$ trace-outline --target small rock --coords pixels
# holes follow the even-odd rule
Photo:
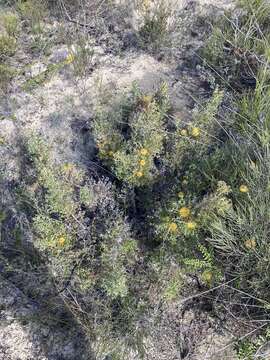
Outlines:
[[[46,70],[46,65],[42,63],[39,62],[34,64],[30,67],[29,71],[26,72],[26,76],[29,77],[33,78],[34,77],[38,76],[38,75]]]

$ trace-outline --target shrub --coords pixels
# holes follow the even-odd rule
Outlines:
[[[158,170],[155,161],[161,154],[164,148],[164,142],[167,136],[166,123],[166,118],[169,108],[166,85],[165,84],[153,95],[143,94],[138,88],[134,87],[132,92],[118,109],[115,110],[115,116],[111,117],[111,112],[107,114],[101,113],[96,119],[94,125],[94,133],[99,151],[99,156],[114,173],[118,178],[136,186],[140,186],[151,183],[158,176]]]
[[[66,63],[71,65],[73,70],[76,77],[82,77],[80,78],[86,77],[89,72],[91,69],[92,64],[92,60],[94,53],[93,49],[90,47],[89,42],[85,36],[80,36],[75,40],[76,44],[70,47],[69,55],[68,56],[66,60]]]
[[[237,353],[238,357],[239,360],[251,360],[255,358],[264,359],[267,354],[268,350],[267,349],[267,345],[269,344],[270,332],[268,326],[267,329],[263,331],[264,332],[260,335],[259,335],[252,339],[244,339],[238,342],[236,346]],[[266,348],[265,354],[264,352],[264,348]]]
[[[141,6],[141,12],[143,19],[143,23],[139,30],[139,34],[141,46],[145,48],[149,48],[154,51],[156,51],[162,47],[168,41],[169,23],[169,18],[172,14],[172,10],[170,4],[165,3],[165,1],[160,1],[157,3],[153,3],[153,6],[151,6],[149,1],[144,1]]]
[[[98,337],[100,342],[108,343],[105,348],[126,347],[124,337],[119,334],[122,330],[118,322],[125,322],[123,306],[132,297],[131,293],[133,286],[130,277],[137,258],[138,251],[136,242],[132,238],[130,229],[127,221],[117,206],[114,198],[113,189],[109,182],[87,178],[85,172],[72,163],[56,165],[52,161],[49,148],[43,139],[37,136],[33,136],[28,141],[27,148],[31,159],[35,165],[36,173],[33,178],[34,184],[27,185],[28,198],[37,209],[32,219],[35,238],[35,246],[47,259],[51,271],[55,278],[55,283],[65,302],[79,322],[86,328],[88,333],[93,333]],[[121,316],[112,315],[115,311],[115,303],[117,303]],[[126,338],[132,334],[126,333]]]
[[[112,103],[98,109],[93,124],[93,132],[97,146],[98,171],[93,175],[80,164],[70,163],[57,163],[53,158],[48,141],[38,136],[31,136],[26,144],[28,159],[24,186],[21,190],[22,198],[27,203],[34,247],[44,260],[61,298],[96,346],[97,358],[129,359],[131,353],[143,358],[145,334],[156,320],[162,304],[177,300],[182,290],[186,292],[186,278],[195,279],[203,295],[220,314],[220,305],[238,317],[247,314],[254,324],[269,315],[269,242],[270,136],[269,67],[266,58],[266,43],[259,31],[260,26],[266,34],[269,26],[263,14],[257,13],[265,3],[256,0],[250,7],[259,15],[259,28],[253,18],[244,13],[240,23],[241,29],[229,28],[227,20],[206,45],[208,57],[218,67],[235,63],[228,71],[223,68],[223,91],[216,89],[207,100],[203,100],[194,110],[191,123],[175,117],[170,103],[166,83],[152,93],[145,93],[136,86],[119,101]],[[240,92],[230,92],[243,73],[247,58],[238,51],[241,62],[235,61],[237,46],[256,54],[256,63],[252,76],[256,81],[251,88],[241,87]],[[89,58],[83,39],[82,53],[74,51],[61,67],[69,63],[78,68],[78,76],[85,76]],[[238,345],[239,357],[252,357],[258,346],[252,341]],[[158,41],[154,35],[161,23],[149,23],[144,30],[152,43]],[[110,179],[99,176],[102,170],[110,174]],[[20,243],[20,232],[15,228],[14,236]],[[5,208],[0,215],[0,222],[5,221]],[[38,80],[44,81],[49,74],[45,72]],[[252,38],[242,37],[249,29]],[[234,33],[234,42],[229,41]]]

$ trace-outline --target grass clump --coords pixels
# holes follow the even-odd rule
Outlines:
[[[269,73],[268,56],[269,46],[268,41],[270,30],[269,25],[266,19],[269,15],[270,8],[268,3],[264,1],[245,1],[240,4],[241,15],[238,19],[237,27],[235,19],[226,17],[218,27],[214,28],[213,33],[206,45],[203,52],[207,64],[216,71],[219,80],[227,91],[234,91],[234,100],[227,108],[230,112],[230,119],[223,129],[226,133],[222,138],[222,146],[217,147],[207,159],[208,164],[203,170],[214,179],[218,173],[222,174],[222,178],[230,187],[231,191],[229,195],[232,205],[223,215],[215,212],[211,215],[211,223],[207,224],[207,241],[213,249],[216,258],[224,272],[226,278],[234,279],[234,296],[241,297],[238,291],[242,291],[247,295],[247,299],[253,299],[262,309],[262,313],[267,310],[269,294],[267,280],[269,276],[268,261],[268,235],[267,205],[269,198],[268,186],[269,170],[269,123],[268,119],[269,99]],[[226,163],[232,164],[228,167],[221,168]]]
[[[0,64],[0,87],[3,92],[6,92],[11,82],[11,81],[16,74],[16,70],[15,72],[14,69],[9,66],[5,64]]]
[[[3,62],[15,54],[16,49],[17,45],[16,39],[13,37],[6,35],[2,34],[4,35],[0,35],[0,61]]]
[[[47,10],[45,2],[41,0],[42,1],[34,0],[29,0],[25,1],[19,0],[17,3],[17,10],[21,17],[26,23],[30,28],[33,33],[40,33],[42,30],[42,21],[45,16],[46,16],[47,12]]]
[[[8,36],[16,38],[18,36],[19,32],[19,20],[16,14],[11,12],[8,12],[1,16],[1,21]]]
[[[203,47],[201,54],[207,66],[213,70],[217,80],[222,84],[239,90],[245,87],[255,88],[256,80],[256,74],[261,66],[269,61],[269,25],[266,20],[270,15],[270,7],[267,1],[263,0],[254,1],[250,0],[246,0],[237,4],[237,10],[242,15],[235,17],[229,13],[225,16],[215,25],[211,34]]]

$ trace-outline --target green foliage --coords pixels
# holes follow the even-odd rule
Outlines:
[[[107,276],[104,278],[103,285],[109,297],[113,299],[120,297],[124,297],[127,296],[128,291],[126,275],[122,268],[116,268],[112,271],[108,272]]]
[[[71,46],[69,55],[67,59],[67,64],[68,62],[71,66],[73,70],[75,76],[78,77],[82,78],[86,77],[89,72],[91,69],[92,64],[92,60],[94,53],[93,49],[90,47],[89,43],[89,39],[88,39],[84,36],[80,36],[74,40],[76,45]]]
[[[266,44],[253,17],[244,12],[239,23],[240,29],[225,18],[219,29],[215,29],[203,52],[215,69],[221,69],[222,84],[207,99],[197,103],[190,122],[175,116],[169,99],[167,85],[163,83],[154,93],[145,93],[135,86],[121,100],[106,104],[106,99],[102,98],[94,120],[91,124],[97,147],[98,170],[93,175],[81,165],[70,163],[57,163],[53,158],[48,140],[32,135],[26,143],[27,159],[24,180],[21,191],[20,206],[25,206],[35,250],[40,254],[49,270],[43,277],[50,283],[52,277],[59,294],[76,319],[100,346],[96,353],[102,358],[128,359],[131,351],[143,358],[145,333],[164,302],[170,306],[185,288],[186,277],[193,275],[203,287],[213,287],[207,292],[216,307],[215,296],[218,288],[218,303],[228,303],[237,304],[238,317],[245,310],[249,316],[261,320],[269,308],[270,255],[269,251],[270,227],[269,205],[270,199],[270,79]],[[77,76],[84,77],[88,74],[92,54],[84,37],[61,64],[49,66],[47,70],[24,84],[23,88],[31,89],[45,82],[55,70],[70,66]],[[166,36],[169,13],[162,5],[152,17],[152,9],[147,8],[147,17],[140,33],[142,40],[154,48],[160,46]],[[266,3],[256,0],[243,5],[255,15],[265,37],[269,38],[269,26],[264,15],[269,10]],[[19,4],[20,13],[27,23],[34,27],[42,21],[41,15],[36,15],[33,6],[37,2],[28,0]],[[256,82],[250,89],[235,86],[248,67],[245,61],[255,54],[252,79]],[[241,342],[238,347],[239,358],[251,358],[268,335],[258,341]],[[22,245],[23,231],[15,224],[11,233],[18,247]],[[10,78],[6,64],[0,64],[0,76]],[[6,212],[1,206],[0,222],[5,223]],[[99,175],[104,169],[111,179],[105,179]],[[5,30],[15,36],[15,30]]]
[[[184,259],[184,262],[188,269],[191,269],[196,272],[199,272],[201,278],[203,282],[207,284],[208,286],[212,286],[214,283],[219,282],[222,280],[222,274],[218,267],[215,263],[215,258],[212,249],[211,250],[211,251],[207,249],[204,245],[200,244],[198,244],[198,250],[202,257],[202,259],[198,258],[188,259]]]
[[[19,22],[18,18],[16,14],[11,12],[5,12],[1,17],[1,22],[2,22],[6,32],[8,36],[16,38],[18,36],[19,30]]]
[[[238,349],[238,359],[240,359],[251,360],[255,358],[253,357],[256,351],[256,345],[249,341],[244,341],[246,342],[241,342]]]
[[[235,287],[244,291],[259,302],[264,301],[268,304],[269,293],[267,283],[269,276],[269,269],[266,265],[269,261],[267,250],[269,234],[268,235],[269,222],[267,216],[267,204],[269,200],[268,182],[269,176],[269,87],[269,78],[268,60],[269,46],[268,42],[270,31],[268,20],[270,8],[266,1],[247,1],[241,2],[242,15],[237,26],[227,17],[214,31],[203,51],[206,60],[221,76],[224,86],[231,90],[232,86],[241,92],[227,108],[231,110],[234,106],[236,111],[230,111],[230,119],[227,125],[222,124],[223,134],[222,143],[203,160],[201,170],[204,174],[213,184],[220,180],[228,184],[229,190],[228,194],[218,195],[207,194],[207,216],[204,215],[205,206],[201,207],[200,218],[207,233],[207,241],[213,249],[216,259],[227,274],[235,280]],[[220,203],[217,208],[212,202],[216,203],[218,197]],[[254,89],[245,91],[248,86]]]
[[[109,347],[125,347],[122,340],[118,335],[127,316],[132,316],[123,308],[131,295],[132,289],[135,284],[130,280],[130,274],[136,262],[138,250],[136,241],[132,239],[130,228],[114,200],[113,188],[104,180],[97,181],[88,178],[83,170],[70,163],[62,164],[56,164],[52,161],[50,148],[43,139],[38,136],[32,135],[27,144],[27,148],[30,158],[35,167],[34,183],[27,186],[24,192],[36,210],[32,220],[35,237],[35,246],[46,258],[53,274],[56,274],[55,281],[58,289],[64,289],[68,285],[68,292],[64,294],[65,301],[71,309],[75,317],[89,332],[99,336],[101,342],[109,342]],[[119,310],[122,314],[117,318],[111,316],[114,310],[115,302],[119,302]],[[133,308],[128,309],[133,315],[136,310],[136,301]],[[132,331],[128,328],[134,324],[128,320],[127,331]],[[84,312],[87,316],[81,316],[82,307]]]
[[[99,151],[99,156],[104,162],[115,174],[119,179],[123,180],[132,185],[140,186],[151,183],[158,176],[158,170],[155,164],[154,160],[160,156],[164,148],[164,142],[167,136],[166,121],[166,115],[169,109],[169,105],[167,93],[167,88],[164,83],[154,95],[143,94],[138,88],[134,87],[130,95],[115,111],[113,117],[111,111],[108,113],[100,113],[94,123],[94,133]]]
[[[165,300],[169,302],[174,300],[178,297],[180,292],[184,285],[184,282],[183,275],[182,271],[178,270],[170,278],[167,284],[163,295]]]
[[[150,2],[146,0],[141,5],[141,11],[143,18],[143,23],[139,30],[139,35],[142,48],[150,48],[153,52],[158,50],[168,41],[169,23],[169,18],[172,14],[171,5],[162,0],[154,4],[153,3],[154,7],[151,6]]]
[[[212,32],[202,49],[201,54],[207,66],[213,71],[217,81],[223,85],[238,89],[245,87],[254,87],[256,82],[256,74],[262,65],[269,61],[270,48],[269,47],[269,23],[267,20],[270,15],[270,7],[267,1],[263,0],[243,0],[238,3],[237,6],[241,16],[238,16],[236,23],[233,19],[232,14],[228,14],[215,24]]]
[[[26,0],[28,1],[19,0],[17,3],[17,9],[19,13],[23,20],[25,20],[30,27],[33,33],[37,33],[41,32],[42,28],[41,30],[42,21],[46,15],[47,11],[45,2],[42,0]]]
[[[7,58],[8,58],[14,55],[16,50],[17,44],[16,40],[15,38],[8,35],[6,35],[2,34],[4,35],[0,35],[0,60],[1,62],[7,60]]]
[[[12,68],[9,66],[5,64],[0,64],[0,89],[4,92],[6,92],[9,85],[12,79],[16,74],[16,71]]]
[[[252,340],[248,339],[245,339],[239,342],[236,347],[238,359],[241,360],[251,360],[255,358],[255,357],[259,359],[264,359],[266,354],[264,356],[263,351],[261,351],[261,355],[259,350],[263,350],[263,348],[265,345],[267,350],[270,338],[270,332],[268,327],[262,334],[258,335],[254,338]]]

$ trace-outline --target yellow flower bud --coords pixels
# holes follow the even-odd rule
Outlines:
[[[196,229],[197,225],[195,222],[187,222],[186,226],[188,230],[192,230],[191,231]]]
[[[245,244],[246,248],[250,249],[254,249],[256,246],[256,241],[253,237],[252,239],[249,239],[245,241]]]
[[[182,136],[187,136],[187,134],[188,134],[186,129],[182,129],[180,133]]]
[[[200,129],[197,127],[193,127],[191,131],[191,135],[196,138],[200,136]]]
[[[177,227],[178,228],[176,223],[172,222],[173,223],[170,223],[168,227],[170,232],[175,233],[177,231]]]
[[[142,160],[139,161],[139,163],[141,166],[145,166],[146,162],[146,161],[142,159]]]
[[[183,207],[179,209],[179,214],[182,218],[186,218],[189,217],[190,213],[190,209],[186,207]]]
[[[239,187],[239,191],[243,193],[248,193],[249,192],[249,188],[245,185],[243,184]]]
[[[147,149],[146,148],[142,148],[140,151],[140,154],[143,156],[147,156],[149,153]]]
[[[205,281],[207,283],[211,283],[211,282],[213,278],[213,274],[210,270],[206,270],[202,273],[202,277],[203,281]]]
[[[64,245],[66,241],[64,237],[60,237],[58,240],[58,244],[61,246],[63,246]]]
[[[138,171],[134,174],[139,178],[141,178],[143,175],[144,174],[140,171]]]

